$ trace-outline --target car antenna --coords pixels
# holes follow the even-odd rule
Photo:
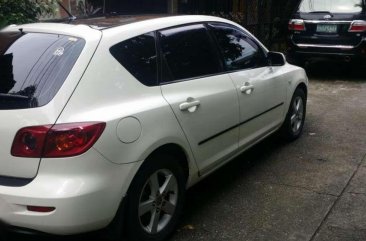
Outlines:
[[[71,14],[70,11],[67,10],[60,1],[57,1],[57,2],[62,9],[67,13],[69,17],[68,18],[69,22],[67,23],[69,23],[77,19],[77,17]]]

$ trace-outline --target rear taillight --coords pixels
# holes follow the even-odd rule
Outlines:
[[[352,22],[350,28],[349,27],[349,32],[366,32],[366,21],[360,20],[356,20]]]
[[[289,21],[288,28],[289,30],[294,31],[303,31],[307,30],[305,28],[305,24],[304,20],[300,19],[292,19]]]
[[[89,123],[77,123],[50,125],[26,127],[19,130],[16,135],[12,146],[11,153],[13,156],[22,157],[51,158],[50,157],[58,158],[56,157],[67,157],[79,155],[89,150],[98,139],[102,133],[105,127],[105,123],[87,122]]]

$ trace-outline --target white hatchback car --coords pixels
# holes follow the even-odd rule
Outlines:
[[[173,232],[181,213],[186,189],[199,181],[247,149],[278,130],[292,141],[301,135],[305,117],[308,79],[303,69],[287,64],[282,54],[270,52],[252,35],[238,24],[220,18],[205,16],[182,16],[164,17],[152,16],[118,17],[78,20],[70,24],[42,23],[8,27],[0,32],[0,220],[13,229],[24,229],[60,235],[74,234],[111,227],[115,230],[124,228],[133,240],[163,240]]]

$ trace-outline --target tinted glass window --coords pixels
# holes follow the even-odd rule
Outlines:
[[[303,0],[301,3],[300,8],[300,12],[320,12],[324,11],[334,13],[352,13],[361,12],[362,10],[362,1],[364,0]]]
[[[84,40],[73,37],[52,34],[34,33],[22,33],[18,32],[14,33],[4,32],[0,34],[0,109],[9,109],[30,108],[42,106],[51,101],[61,87],[70,72],[81,52],[85,44]]]
[[[220,64],[206,29],[203,25],[199,24],[199,25],[186,26],[165,30],[160,32],[161,45],[163,56],[163,61],[164,75],[163,80],[164,82],[191,78],[214,74],[220,72]]]
[[[157,85],[157,55],[155,43],[155,37],[154,33],[148,33],[143,35],[124,41],[112,47],[110,50],[111,53],[118,62],[122,65],[138,80],[145,85],[150,86]]]
[[[241,32],[229,26],[225,25],[214,24],[210,24],[213,33],[218,43],[224,58],[225,64],[228,70],[238,70],[252,68],[260,67],[264,66],[266,62],[263,51],[250,39]]]

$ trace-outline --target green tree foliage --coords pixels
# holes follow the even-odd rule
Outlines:
[[[106,1],[107,0],[87,0],[83,1],[79,0],[77,8],[78,6],[79,14],[82,15],[87,16],[91,16],[104,13],[105,9],[104,9]]]
[[[20,24],[25,23],[36,22],[39,16],[46,14],[50,14],[54,12],[56,1],[54,0],[0,0],[0,29],[7,25],[12,24]]]

